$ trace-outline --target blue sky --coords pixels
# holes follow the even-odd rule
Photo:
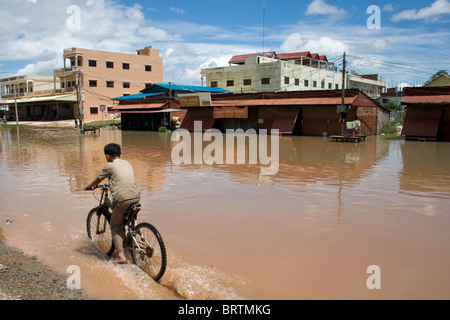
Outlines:
[[[52,70],[63,66],[62,53],[64,48],[77,47],[133,53],[148,44],[159,50],[164,60],[164,82],[197,85],[201,84],[200,69],[206,67],[225,66],[233,55],[273,50],[279,53],[302,51],[319,52],[341,67],[343,51],[348,55],[349,68],[360,74],[378,73],[390,86],[405,85],[421,85],[440,69],[450,70],[450,0],[406,1],[372,0],[368,1],[299,0],[212,0],[202,1],[82,0],[0,0],[1,41],[0,58],[0,78],[23,74],[52,75]],[[380,9],[378,16],[375,11],[366,12],[373,5]]]

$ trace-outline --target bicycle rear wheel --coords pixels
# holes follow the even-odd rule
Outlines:
[[[134,235],[136,242],[133,243],[132,248],[132,252],[133,262],[156,281],[159,281],[165,273],[167,261],[166,250],[161,236],[155,227],[148,223],[140,223],[135,229]]]
[[[108,255],[111,255],[114,251],[114,247],[110,227],[110,217],[100,212],[101,208],[98,207],[91,210],[88,215],[87,220],[87,233],[90,240],[103,252]]]

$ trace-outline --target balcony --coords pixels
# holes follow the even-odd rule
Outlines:
[[[55,69],[53,73],[54,73],[54,76],[62,75],[70,72],[74,72],[77,71],[77,68],[69,68],[65,67],[67,68]]]

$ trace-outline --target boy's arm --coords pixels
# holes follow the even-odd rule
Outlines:
[[[100,184],[100,182],[104,179],[101,179],[98,177],[88,185],[85,188],[85,190],[91,190],[99,184]]]

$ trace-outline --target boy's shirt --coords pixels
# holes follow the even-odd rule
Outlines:
[[[110,188],[114,203],[121,202],[127,200],[134,199],[140,197],[140,191],[135,181],[134,175],[134,171],[130,163],[121,159],[117,159],[107,164],[99,175],[99,179],[103,180],[108,177]]]

